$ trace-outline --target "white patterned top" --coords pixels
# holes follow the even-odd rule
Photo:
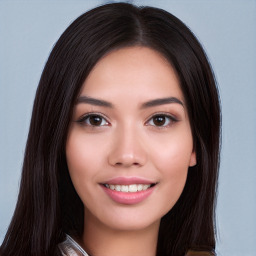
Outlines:
[[[68,235],[66,235],[66,239],[61,243],[58,246],[63,256],[89,256],[77,242]]]

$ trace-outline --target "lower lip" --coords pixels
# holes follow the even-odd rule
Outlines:
[[[151,187],[146,190],[135,192],[123,192],[109,189],[102,185],[103,190],[104,190],[111,199],[116,202],[122,204],[130,205],[135,204],[137,204],[143,201],[149,197],[153,191],[155,187],[156,186]]]

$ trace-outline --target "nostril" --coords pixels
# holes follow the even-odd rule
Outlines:
[[[127,152],[129,150],[127,150],[124,152],[117,149],[116,150],[110,153],[108,157],[108,162],[111,166],[122,167],[139,167],[144,165],[146,161],[146,155],[143,153],[146,153],[142,150],[135,153],[135,152]]]
[[[140,163],[136,162],[132,163],[128,162],[117,162],[116,161],[115,166],[140,166]]]

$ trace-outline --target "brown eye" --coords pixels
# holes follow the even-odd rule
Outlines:
[[[89,114],[83,117],[79,120],[77,121],[83,125],[88,126],[105,126],[110,124],[106,121],[106,119],[100,115],[94,114]]]
[[[95,115],[92,115],[88,117],[88,123],[91,125],[96,126],[100,126],[102,122],[103,118],[99,116]]]
[[[166,117],[162,115],[160,116],[161,115],[153,117],[153,121],[154,125],[159,126],[163,126],[164,125],[166,121]]]
[[[161,114],[157,114],[150,118],[150,119],[147,123],[147,125],[158,127],[165,127],[169,126],[173,123],[177,122],[177,119],[174,117],[170,115]]]

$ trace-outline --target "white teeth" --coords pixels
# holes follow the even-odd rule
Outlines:
[[[122,185],[121,187],[121,191],[124,192],[128,192],[128,186],[126,185]]]
[[[138,190],[137,186],[133,184],[134,185],[129,185],[129,192],[137,192]]]
[[[146,190],[152,185],[148,184],[139,184],[123,185],[117,185],[109,184],[105,184],[106,187],[112,190],[114,190],[124,192],[135,192],[139,191]]]
[[[143,185],[142,191],[143,190],[145,190],[149,188],[151,186],[149,185]]]
[[[141,191],[143,189],[143,185],[141,184],[139,184],[137,188],[138,191]]]

